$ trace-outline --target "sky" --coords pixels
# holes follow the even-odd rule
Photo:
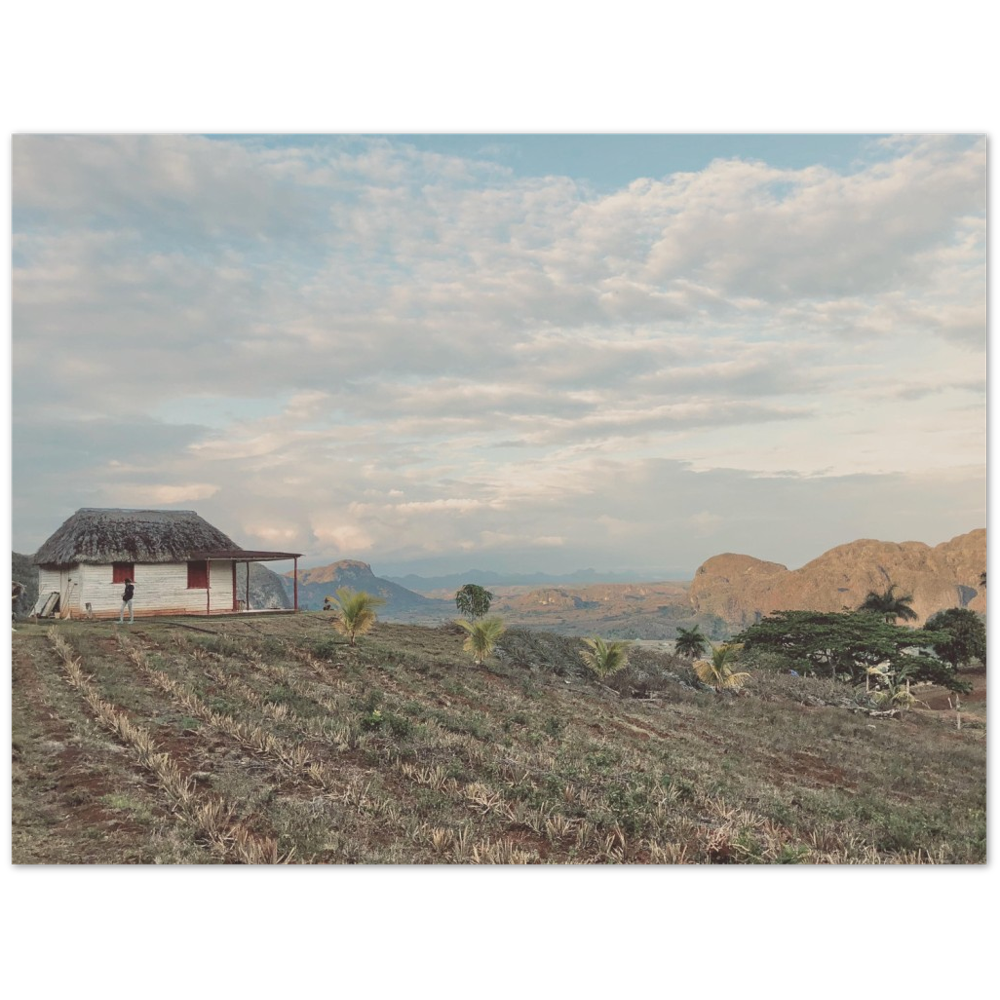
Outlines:
[[[986,524],[986,139],[976,134],[237,135],[21,133],[12,146],[12,544],[30,553],[82,506],[194,509],[244,547],[302,552],[304,566],[361,558],[383,575],[484,570],[563,573],[587,567],[646,576],[687,576],[715,553],[740,552],[798,567],[836,545],[862,537],[936,544]]]

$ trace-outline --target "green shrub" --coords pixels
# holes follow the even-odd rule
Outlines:
[[[363,730],[371,731],[380,729],[386,720],[381,711],[377,709],[373,709],[361,717],[360,723]]]

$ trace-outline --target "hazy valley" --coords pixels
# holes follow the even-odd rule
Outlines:
[[[861,539],[832,549],[797,570],[747,555],[721,554],[704,561],[690,581],[657,581],[644,583],[600,582],[536,586],[526,583],[488,583],[489,575],[471,571],[463,582],[478,582],[495,594],[491,610],[513,624],[578,636],[597,633],[610,638],[671,640],[679,627],[698,627],[712,639],[722,639],[776,610],[838,611],[859,606],[869,591],[882,591],[892,582],[912,597],[920,621],[947,607],[965,607],[985,615],[986,589],[979,580],[986,567],[986,530],[980,528],[933,547],[919,542],[897,543]],[[349,560],[299,572],[299,603],[302,608],[317,611],[339,586],[371,592],[387,600],[379,615],[387,621],[433,624],[455,617],[454,595],[464,578],[459,573],[447,579],[398,578],[429,587],[419,592],[377,575],[367,563]],[[287,591],[292,592],[288,574],[282,579]]]

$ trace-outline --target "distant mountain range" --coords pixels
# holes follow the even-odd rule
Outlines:
[[[521,586],[544,587],[575,584],[610,583],[633,584],[639,582],[689,580],[692,574],[652,574],[603,572],[588,568],[566,574],[524,573],[501,573],[492,571],[474,570],[437,576],[424,576],[409,574],[403,576],[387,575],[385,579],[419,593],[427,593],[447,590],[453,592],[466,584],[475,584],[488,588],[492,586]]]

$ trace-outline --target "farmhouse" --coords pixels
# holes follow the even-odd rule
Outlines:
[[[293,560],[294,567],[294,610],[298,611],[297,553],[244,550],[193,511],[136,510],[83,508],[77,511],[40,547],[33,560],[39,567],[39,598],[35,610],[37,614],[101,618],[118,617],[126,577],[135,582],[135,615],[216,614],[255,610],[250,608],[249,563]]]

